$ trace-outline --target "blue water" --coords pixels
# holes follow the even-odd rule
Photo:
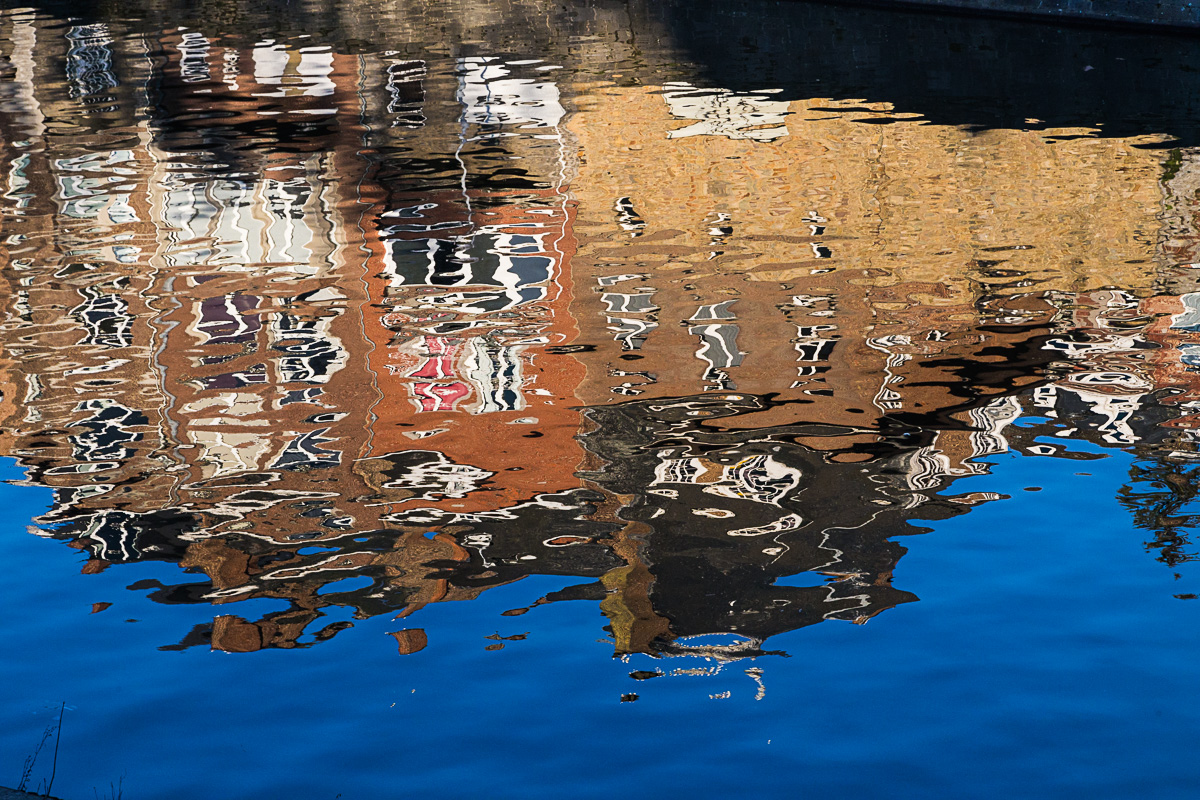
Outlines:
[[[0,787],[51,788],[60,799],[512,797],[1199,798],[1200,290],[1200,38],[771,0],[468,0],[294,3],[287,0],[130,0],[102,5],[35,0],[33,9],[0,9],[0,505]]]
[[[539,607],[516,619],[499,615],[568,583],[539,575],[490,590],[470,603],[439,603],[420,612],[432,646],[401,658],[387,632],[407,626],[383,617],[365,620],[320,647],[233,655],[195,648],[173,653],[157,649],[177,632],[207,621],[206,608],[156,604],[124,588],[138,579],[171,579],[171,567],[142,562],[94,575],[78,575],[63,544],[27,535],[25,525],[48,504],[45,490],[6,485],[4,540],[10,567],[0,592],[7,613],[0,624],[4,721],[0,729],[0,775],[12,776],[65,701],[56,793],[69,798],[105,794],[120,779],[127,797],[262,798],[537,796],[818,796],[1195,798],[1200,772],[1194,744],[1200,721],[1196,692],[1200,603],[1173,598],[1180,581],[1143,552],[1142,537],[1112,498],[1127,473],[1131,457],[1115,450],[1080,474],[1080,462],[1009,454],[993,457],[992,474],[962,480],[964,490],[1013,494],[909,538],[896,580],[920,597],[863,626],[832,622],[772,639],[790,658],[764,657],[721,665],[704,659],[612,658],[595,604],[571,601]],[[682,668],[712,672],[631,681],[630,671]],[[488,651],[489,635],[529,635]],[[763,697],[746,669],[762,669]],[[90,614],[93,602],[114,603],[101,613]]]

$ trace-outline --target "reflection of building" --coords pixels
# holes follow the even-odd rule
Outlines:
[[[527,190],[470,189],[464,216],[456,194],[422,195],[415,208],[387,205],[388,192],[371,178],[388,170],[377,158],[355,156],[351,143],[368,132],[357,123],[368,94],[371,114],[398,124],[382,128],[380,145],[416,138],[427,153],[458,150],[463,164],[503,149],[519,162],[558,157],[558,146],[533,137],[533,151],[522,156],[477,107],[469,65],[432,74],[417,64],[273,42],[248,46],[188,32],[161,39],[168,60],[149,75],[121,73],[138,67],[113,50],[112,84],[155,86],[167,115],[130,128],[117,151],[35,129],[42,138],[11,153],[14,224],[30,242],[7,258],[21,272],[13,311],[24,345],[5,372],[8,397],[24,397],[21,419],[8,419],[6,451],[22,454],[33,480],[57,487],[56,504],[42,524],[90,552],[89,571],[116,562],[160,557],[207,573],[213,586],[204,594],[163,587],[157,596],[223,603],[261,596],[288,598],[294,610],[253,624],[221,622],[212,631],[216,647],[293,646],[325,604],[394,608],[474,595],[429,575],[427,564],[460,562],[467,553],[453,538],[395,527],[390,516],[422,507],[490,511],[573,486],[576,463],[573,358],[546,359],[544,349],[567,340],[569,205],[539,162]],[[425,92],[466,97],[462,114],[439,119],[440,103],[425,114]],[[429,263],[471,265],[470,276],[420,273],[421,247],[433,248]],[[345,594],[320,589],[349,575],[371,575],[372,587]],[[59,86],[48,82],[19,99],[29,119]],[[41,54],[74,45],[30,24]],[[530,82],[512,77],[503,83],[524,110],[536,99],[518,94]],[[464,143],[459,117],[480,128],[478,138]],[[260,138],[294,147],[241,147]],[[437,217],[427,236],[413,228]],[[482,428],[492,447],[477,447]]]
[[[580,423],[573,391],[582,374],[574,358],[548,355],[547,348],[561,347],[573,338],[575,328],[566,310],[571,298],[571,281],[564,268],[571,252],[571,208],[557,192],[537,189],[530,195],[469,194],[467,200],[475,206],[467,219],[445,219],[420,210],[385,216],[382,269],[374,279],[385,312],[371,361],[394,423],[377,427],[374,445],[379,452],[402,452],[417,446],[432,448],[455,462],[476,463],[488,485],[486,492],[458,493],[453,508],[474,510],[506,506],[528,498],[530,486],[543,493],[572,488],[580,456],[571,438]],[[442,208],[433,197],[426,197],[426,205]]]
[[[1037,343],[1059,311],[1049,292],[1083,292],[1114,283],[1144,294],[1154,283],[1141,261],[1159,210],[1157,179],[1161,156],[1120,140],[1049,142],[1038,132],[989,131],[966,137],[956,129],[894,119],[886,110],[816,100],[793,103],[673,85],[664,87],[611,87],[582,96],[574,130],[586,155],[576,182],[580,247],[575,263],[582,340],[598,348],[581,395],[591,404],[627,397],[674,396],[698,389],[775,394],[778,410],[737,424],[777,424],[795,416],[878,430],[891,419],[955,411],[1035,380],[1031,368],[1054,358]],[[1021,374],[966,374],[960,364],[996,360],[980,355],[990,347],[1001,358],[1026,360]],[[586,282],[598,296],[589,299],[581,289]]]
[[[903,550],[892,538],[995,496],[947,496],[952,480],[985,470],[979,458],[1028,444],[1012,421],[1029,408],[1076,414],[1105,446],[1152,444],[1190,453],[1196,299],[1140,262],[1155,244],[1160,157],[1119,140],[1047,142],[1033,133],[963,131],[890,119],[885,110],[708,89],[678,80],[657,88],[582,84],[552,64],[474,54],[432,58],[427,50],[365,52],[288,38],[209,36],[198,27],[141,40],[88,24],[62,36],[44,24],[11,17],[15,80],[3,87],[6,339],[1,447],[57,494],[42,530],[88,553],[87,571],[150,558],[206,574],[208,582],[143,585],[157,600],[231,606],[181,642],[237,650],[303,646],[333,635],[350,623],[316,624],[327,606],[404,613],[536,573],[584,579],[543,599],[599,602],[619,653],[754,655],[771,635],[829,619],[862,622],[914,596],[890,585]],[[288,609],[251,622],[236,616],[241,599],[285,598]],[[396,639],[402,652],[415,652],[427,639],[412,630]],[[691,645],[707,633],[738,637],[733,645]],[[130,55],[151,41],[159,63]]]
[[[622,537],[633,574],[643,570],[650,580],[624,582],[605,604],[618,652],[691,653],[687,638],[717,633],[737,636],[732,645],[706,648],[703,654],[720,657],[751,655],[771,635],[834,618],[861,623],[890,607],[917,598],[891,586],[892,571],[905,550],[890,537],[920,531],[908,523],[912,518],[936,519],[966,508],[943,500],[934,503],[905,483],[907,453],[875,461],[869,466],[828,461],[819,450],[795,443],[804,426],[758,431],[722,431],[712,424],[762,406],[762,398],[715,393],[671,400],[637,400],[588,412],[597,429],[583,440],[598,461],[590,479],[611,496],[627,498],[620,517],[628,522]],[[809,435],[835,437],[848,432],[827,426]],[[797,582],[790,577],[807,573],[810,578]],[[654,444],[670,439],[670,447]]]
[[[580,246],[575,261],[581,343],[595,347],[580,394],[590,405],[658,401],[702,390],[717,396],[762,399],[708,425],[710,434],[757,431],[829,452],[833,462],[869,462],[891,457],[899,433],[914,450],[906,456],[905,479],[912,490],[936,490],[944,480],[986,469],[976,459],[1008,449],[1004,427],[1023,412],[1013,393],[1032,388],[1039,409],[1064,396],[1089,409],[1104,446],[1150,445],[1186,459],[1197,451],[1190,433],[1194,389],[1192,298],[1173,265],[1195,237],[1188,160],[1169,179],[1164,218],[1159,184],[1164,156],[1126,139],[1051,141],[1042,133],[998,130],[972,133],[905,119],[884,107],[816,100],[780,103],[768,93],[745,94],[670,85],[606,87],[582,97],[573,128],[585,154],[576,184]],[[710,493],[724,481],[716,467],[688,459],[661,462],[655,480],[708,482]],[[658,543],[673,524],[663,515],[649,540]],[[783,516],[758,529],[787,530]],[[1059,448],[1037,444],[1030,452],[1052,454]],[[1169,238],[1154,251],[1156,229]]]

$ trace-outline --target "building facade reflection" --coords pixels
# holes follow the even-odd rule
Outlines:
[[[390,613],[415,626],[426,603],[465,599],[536,573],[580,580],[511,615],[567,599],[598,603],[616,652],[732,659],[769,653],[769,638],[829,619],[861,623],[916,596],[893,584],[904,536],[1000,496],[954,490],[955,480],[987,471],[987,458],[1016,448],[1033,455],[1079,457],[1065,437],[1135,452],[1141,461],[1125,502],[1168,566],[1189,559],[1196,412],[1195,153],[1148,150],[1136,139],[1052,139],[1042,132],[920,124],[886,106],[711,88],[644,70],[596,77],[596,63],[625,63],[627,42],[562,48],[558,65],[468,46],[453,54],[338,47],[313,40],[177,28],[135,35],[106,24],[66,25],[26,12],[6,14],[9,73],[2,85],[5,341],[1,448],[55,495],[37,530],[81,551],[86,573],[143,560],[169,561],[197,579],[134,584],[160,602],[229,606],[169,647],[204,645],[235,652],[311,646],[353,625],[323,618],[340,606],[359,618]],[[244,620],[237,604],[256,597],[286,601],[286,610]],[[430,636],[414,626],[395,633],[401,654],[424,649]]]

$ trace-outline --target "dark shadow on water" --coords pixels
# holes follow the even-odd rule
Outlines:
[[[676,45],[701,67],[708,85],[738,91],[783,88],[781,99],[824,97],[891,103],[897,112],[921,114],[932,123],[969,126],[977,129],[1089,127],[1107,138],[1164,133],[1178,140],[1171,146],[1200,144],[1200,36],[1061,25],[1035,20],[1016,20],[828,5],[790,0],[754,0],[734,4],[712,0],[666,3],[661,10]]]
[[[1164,147],[1200,145],[1200,36],[1175,29],[1137,29],[1065,24],[1038,18],[1018,19],[783,0],[748,0],[738,3],[697,0],[562,3],[531,0],[497,4],[462,1],[430,9],[416,3],[386,3],[365,16],[358,4],[341,2],[309,6],[270,0],[225,3],[103,2],[68,3],[45,0],[31,6],[71,23],[118,22],[125,30],[160,31],[187,24],[223,36],[305,36],[345,53],[424,49],[443,41],[459,54],[481,51],[546,56],[594,75],[595,63],[572,64],[572,42],[582,37],[612,38],[612,24],[634,44],[638,62],[618,65],[625,78],[653,84],[677,80],[734,91],[782,90],[777,99],[826,98],[890,103],[898,114],[918,114],[931,123],[974,128],[1087,128],[1104,137],[1165,136]],[[887,116],[852,110],[831,111],[887,125]],[[495,16],[494,24],[477,25],[484,10]]]

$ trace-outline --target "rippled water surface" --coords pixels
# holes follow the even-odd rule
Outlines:
[[[1200,71],[1200,38],[781,2],[301,1],[0,4],[0,488],[6,510],[0,530],[0,782],[74,798],[632,796],[1193,798],[1200,795],[1200,618]]]

